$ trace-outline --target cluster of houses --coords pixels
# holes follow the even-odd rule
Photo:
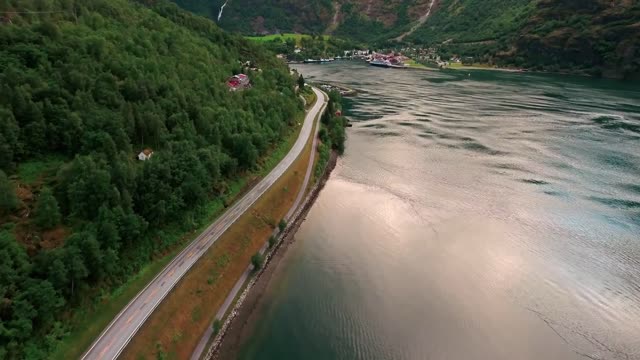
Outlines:
[[[371,50],[357,50],[353,49],[355,50],[350,50],[344,51],[344,57],[347,58],[365,58],[371,54]]]

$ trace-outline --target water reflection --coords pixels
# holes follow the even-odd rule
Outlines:
[[[326,66],[300,66],[305,78],[339,81],[360,91],[359,97],[349,101],[348,112],[355,124],[349,131],[348,150],[305,223],[264,300],[263,317],[243,350],[241,358],[334,359],[627,359],[640,358],[640,90],[637,85],[575,78],[484,72],[460,73],[389,71],[353,64],[334,64]]]

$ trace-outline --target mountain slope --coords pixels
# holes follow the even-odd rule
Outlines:
[[[244,33],[270,33],[284,31],[311,33],[331,32],[336,35],[372,44],[382,44],[385,40],[398,39],[411,43],[442,47],[443,54],[470,56],[481,62],[524,67],[542,70],[579,72],[618,78],[637,76],[640,72],[638,61],[640,57],[640,2],[632,0],[435,0],[431,13],[426,17],[432,0],[267,0],[230,0],[220,23],[222,27]],[[188,0],[174,0],[179,4],[203,14],[216,15],[222,1]],[[415,31],[403,37],[412,27]]]
[[[535,2],[524,0],[440,0],[438,8],[424,25],[406,40],[433,45],[447,44],[443,46],[450,53],[474,57],[484,62],[518,66],[542,70],[580,72],[619,78],[635,76],[640,72],[640,2],[625,0],[610,1],[606,0],[542,0]]]
[[[379,34],[406,27],[410,22],[416,20],[426,12],[431,0],[314,0],[310,1],[294,0],[229,0],[221,18],[220,26],[226,29],[247,34],[273,33],[280,32],[323,33],[336,31],[343,34],[349,34],[349,30],[356,30],[356,35],[365,34],[365,29],[359,29],[355,26],[349,26],[354,22],[361,25],[365,24]],[[220,8],[226,1],[220,0],[209,1],[200,0],[173,0],[179,5],[191,11],[216,19]]]
[[[198,227],[206,215],[224,204],[230,183],[237,183],[247,171],[260,166],[260,159],[288,133],[301,110],[288,69],[262,48],[237,36],[229,36],[205,18],[197,17],[166,1],[155,1],[151,8],[125,0],[9,0],[0,2],[0,204],[0,359],[46,359],[73,325],[75,313],[109,297],[111,289],[126,281],[155,256],[165,253],[186,232]],[[225,83],[228,77],[243,70],[241,63],[249,61],[263,71],[248,71],[253,87],[244,91],[230,92]],[[153,148],[152,159],[139,162],[136,157],[143,148]]]
[[[560,1],[544,0],[539,2],[535,14],[530,17],[515,39],[514,46],[505,53],[499,55],[523,66],[555,71],[562,70],[582,70],[590,74],[618,78],[640,77],[640,2],[631,0],[586,0]]]

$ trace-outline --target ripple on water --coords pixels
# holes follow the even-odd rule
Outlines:
[[[625,209],[623,210],[632,209],[640,209],[640,201],[610,197],[602,197],[592,196],[588,198],[597,203],[599,203],[615,209]]]
[[[387,128],[387,125],[380,123],[371,123],[367,124],[364,124],[359,127],[364,128],[370,128],[379,129],[383,129]]]
[[[636,123],[635,122],[627,121],[624,117],[615,115],[601,115],[593,118],[592,117],[592,121],[597,124],[602,128],[608,130],[625,130],[630,131],[634,133],[640,134],[640,122]]]
[[[321,333],[305,332],[300,337],[311,338],[334,356],[313,356],[317,348],[296,353],[297,340],[288,338],[287,349],[305,358],[429,359],[428,355],[410,352],[419,343],[431,349],[447,349],[449,358],[502,358],[508,351],[525,359],[570,357],[543,353],[555,344],[602,360],[640,358],[640,237],[640,105],[640,89],[586,79],[523,74],[440,72],[433,73],[378,71],[359,64],[303,67],[330,81],[336,80],[363,91],[347,106],[354,121],[365,120],[352,129],[344,158],[305,224],[322,223],[322,231],[301,231],[299,245],[316,254],[313,244],[331,244],[336,247],[322,259],[343,259],[347,264],[359,261],[357,276],[339,275],[326,281],[292,283],[290,289],[305,289],[305,300],[314,301],[313,288],[326,295],[325,300],[344,299],[348,304],[328,303],[330,308],[315,315],[313,306],[296,315],[294,323],[306,323],[315,318],[326,322]],[[363,207],[364,196],[339,206],[354,189],[335,186],[342,181],[363,183],[387,193],[401,189],[419,216],[420,225],[405,222],[411,213],[390,213],[385,220],[395,231],[366,232],[380,221],[368,221],[386,202]],[[538,326],[523,324],[508,316],[511,303],[538,310],[544,322]],[[409,264],[411,269],[427,269],[410,287],[419,291],[394,291],[394,285],[407,283],[407,272],[403,271],[396,278],[388,263]],[[472,339],[483,339],[488,332],[486,348],[478,346],[470,356],[456,356],[455,349],[475,346]],[[366,313],[359,310],[382,298],[392,309],[392,317],[381,316],[383,308],[375,307]],[[266,334],[276,334],[292,326],[275,318]],[[465,325],[430,336],[424,334],[437,331],[441,323],[454,324],[457,318]],[[407,329],[407,341],[393,333],[394,324]],[[423,221],[438,234],[429,239],[421,230]],[[419,311],[406,304],[416,300],[425,304]],[[292,273],[320,273],[312,266]],[[331,287],[342,281],[350,292]],[[454,339],[453,348],[437,339]],[[273,343],[267,338],[262,344],[267,350]],[[385,246],[394,251],[370,251]],[[531,346],[537,338],[543,346]],[[376,320],[385,323],[377,329]],[[340,268],[327,260],[332,269]]]
[[[517,171],[527,173],[532,173],[532,171],[531,171],[522,165],[518,164],[510,163],[494,163],[496,164],[492,164],[489,166],[497,169],[508,170]]]
[[[611,167],[613,167],[626,172],[631,171],[635,173],[640,173],[637,163],[633,159],[632,155],[616,151],[610,150],[606,152],[601,152],[596,155],[597,159],[601,162]]]
[[[462,148],[478,153],[494,156],[500,156],[508,154],[506,152],[493,149],[487,146],[475,141],[466,141],[462,144]]]
[[[519,179],[520,182],[536,185],[549,185],[550,183],[546,181],[537,179]]]
[[[632,184],[632,183],[621,184],[618,186],[622,189],[623,189],[632,194],[639,195],[640,195],[640,180],[639,178],[639,183]]]
[[[416,129],[423,129],[424,127],[425,126],[419,123],[406,121],[398,121],[397,124],[404,127],[408,127]]]

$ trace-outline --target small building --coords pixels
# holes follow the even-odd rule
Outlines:
[[[227,84],[231,91],[235,91],[239,89],[242,89],[250,87],[250,82],[249,77],[245,74],[237,74],[239,75],[235,75],[228,79]]]
[[[147,148],[143,150],[138,154],[138,160],[143,161],[149,160],[152,156],[154,152],[149,148]]]

